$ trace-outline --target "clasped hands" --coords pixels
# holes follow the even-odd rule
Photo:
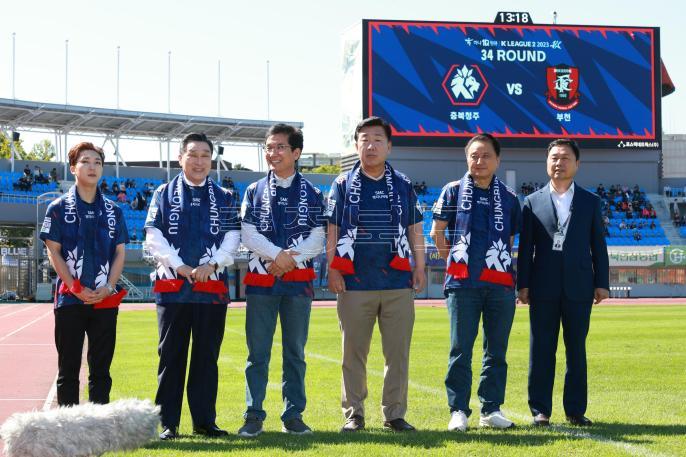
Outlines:
[[[205,282],[209,280],[211,275],[215,273],[215,266],[208,263],[201,265],[194,268],[187,265],[183,265],[176,269],[177,274],[184,277],[191,285],[195,282]]]
[[[94,290],[84,286],[82,286],[82,290],[78,293],[72,292],[75,296],[81,300],[85,304],[94,304],[100,302],[110,295],[110,292],[107,286],[98,288]]]
[[[290,249],[280,251],[274,260],[267,269],[270,274],[277,277],[280,277],[297,267],[297,261],[293,258],[301,253]]]

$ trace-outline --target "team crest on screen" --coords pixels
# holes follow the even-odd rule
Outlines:
[[[447,73],[443,81],[442,85],[453,105],[475,106],[479,105],[485,93],[488,88],[488,84],[478,65],[454,64]]]
[[[558,110],[566,111],[576,107],[579,103],[580,95],[578,90],[579,86],[579,72],[578,68],[565,65],[559,65],[552,67],[548,67],[546,71],[547,91],[546,95],[549,105]]]

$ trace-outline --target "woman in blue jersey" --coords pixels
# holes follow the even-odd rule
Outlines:
[[[104,152],[91,143],[83,142],[72,147],[68,154],[71,172],[77,182],[66,193],[48,206],[40,235],[46,245],[51,264],[59,276],[55,296],[55,339],[58,355],[57,399],[60,406],[79,404],[79,375],[84,336],[88,335],[89,400],[94,403],[108,403],[112,382],[109,371],[115,346],[118,306],[127,291],[117,290],[116,285],[123,269],[128,232],[121,209],[101,194],[98,184],[103,172]]]

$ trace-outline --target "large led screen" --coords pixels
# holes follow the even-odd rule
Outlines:
[[[481,23],[466,23],[366,20],[363,24],[364,59],[363,84],[364,114],[384,117],[392,124],[395,144],[435,146],[463,144],[471,136],[480,132],[492,133],[509,146],[541,146],[558,137],[573,138],[586,147],[655,149],[660,147],[660,102],[659,29],[651,27],[574,26],[570,25],[504,25]]]

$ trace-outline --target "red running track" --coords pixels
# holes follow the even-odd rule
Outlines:
[[[51,391],[57,373],[57,356],[54,344],[54,323],[52,302],[45,304],[0,304],[0,378],[0,425],[12,413],[22,411],[39,410],[49,406],[54,395]]]

